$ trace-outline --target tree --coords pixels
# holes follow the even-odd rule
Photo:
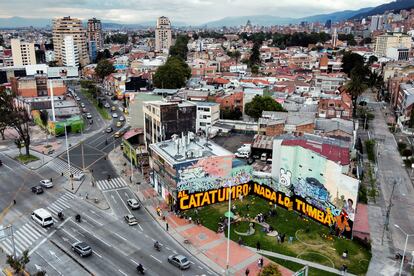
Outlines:
[[[115,69],[112,63],[106,59],[101,59],[98,63],[95,69],[95,72],[98,77],[99,77],[103,80],[105,77],[109,75],[115,71]]]
[[[280,272],[279,268],[276,264],[272,263],[269,263],[269,264],[265,266],[259,274],[261,276],[282,276],[281,272]]]
[[[97,63],[101,60],[104,59],[108,59],[112,57],[110,51],[108,49],[104,49],[106,50],[100,51],[98,52],[96,58],[94,62]]]
[[[260,44],[257,42],[255,42],[253,46],[249,60],[249,66],[252,67],[255,65],[260,65],[261,60],[260,59],[260,50],[261,44]]]
[[[49,115],[47,110],[40,110],[40,118],[42,122],[43,126],[45,126],[47,129],[47,125],[49,120]]]
[[[30,132],[29,123],[31,122],[31,118],[29,113],[26,107],[23,103],[17,101],[16,95],[11,91],[3,88],[0,92],[0,115],[1,113],[0,122],[10,127],[15,129],[19,136],[19,138],[24,144],[26,151],[26,155],[29,156],[30,154]]]
[[[372,55],[368,58],[368,64],[370,65],[378,61],[378,58],[376,56]]]
[[[359,67],[357,67],[352,70],[351,75],[351,79],[346,85],[346,89],[349,93],[351,95],[353,106],[353,117],[357,116],[356,115],[357,105],[357,100],[358,98],[368,87],[364,80],[364,76],[358,75],[357,71],[358,72],[361,72],[360,71]]]
[[[5,131],[7,128],[7,124],[1,121],[0,122],[0,134],[2,138],[2,140],[5,140]]]
[[[179,35],[177,37],[174,45],[170,47],[169,52],[170,56],[173,56],[182,58],[184,60],[188,59],[187,58],[188,47],[187,46],[189,39],[190,38],[186,35]]]
[[[2,35],[0,33],[0,46],[4,46],[4,39]]]
[[[22,256],[20,257],[15,257],[11,255],[7,255],[7,258],[6,263],[14,270],[16,274],[21,273],[25,268],[26,264],[30,261],[28,253],[29,253],[28,250],[26,250],[22,252]]]
[[[351,70],[355,67],[359,65],[362,66],[364,63],[364,59],[361,55],[347,51],[349,52],[345,52],[342,58],[342,66],[343,72],[344,72],[350,76]]]
[[[184,60],[179,57],[172,56],[167,59],[166,63],[158,68],[153,78],[154,86],[158,88],[177,89],[185,86],[187,79],[191,77],[191,70]]]
[[[263,111],[280,111],[284,112],[285,111],[281,105],[275,101],[272,97],[268,96],[260,96],[256,95],[251,102],[245,104],[245,113],[249,116],[257,120],[257,119],[261,117]]]

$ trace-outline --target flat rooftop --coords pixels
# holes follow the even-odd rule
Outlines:
[[[149,147],[166,161],[172,165],[181,163],[191,161],[217,156],[226,156],[233,155],[233,153],[220,146],[212,141],[200,136],[196,136],[190,133],[189,135],[181,137],[175,136],[173,139],[149,145]]]

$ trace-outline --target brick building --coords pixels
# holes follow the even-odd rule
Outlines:
[[[222,95],[215,98],[215,102],[220,104],[220,108],[222,109],[233,110],[238,109],[243,112],[243,103],[244,93],[242,92],[232,92],[234,93],[226,94]]]
[[[342,90],[341,94],[326,98],[320,98],[318,106],[318,116],[321,118],[334,118],[351,119],[352,115],[352,100],[345,90],[341,89],[340,88],[340,92]]]
[[[13,77],[10,79],[12,90],[15,93],[19,96],[27,98],[30,97],[42,97],[51,96],[50,86],[50,82],[52,82],[54,96],[61,96],[65,95],[67,91],[67,87],[62,80],[56,79],[52,80],[48,80],[47,74],[38,74],[40,75],[21,77]]]

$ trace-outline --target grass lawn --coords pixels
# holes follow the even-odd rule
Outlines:
[[[367,271],[371,255],[370,251],[355,241],[330,236],[328,228],[310,219],[300,217],[298,213],[284,209],[281,207],[276,207],[276,216],[267,218],[266,222],[274,228],[280,234],[285,234],[285,243],[278,243],[276,238],[268,236],[262,230],[262,226],[255,224],[256,231],[252,236],[242,236],[244,244],[255,248],[257,241],[260,241],[262,249],[296,257],[339,269],[343,264],[347,265],[349,272],[359,275],[363,275]],[[221,203],[200,208],[187,211],[186,215],[192,217],[193,221],[197,218],[201,220],[202,224],[214,231],[217,231],[219,221],[226,211],[228,207],[228,203]],[[253,218],[260,213],[267,214],[270,209],[275,207],[263,199],[252,195],[243,199],[243,201],[237,200],[234,203],[236,207],[236,214],[242,217],[248,217]],[[232,224],[232,228],[239,232],[246,232],[249,226],[247,221],[241,221],[236,223]],[[230,235],[231,239],[237,242],[240,237],[232,230]],[[346,260],[342,259],[342,254],[344,250],[348,250],[349,254]],[[293,243],[288,243],[289,237],[293,237]],[[247,210],[247,203],[249,207]]]
[[[82,88],[81,91],[93,104],[102,117],[106,120],[110,120],[111,118],[111,117],[107,110],[103,107],[99,107],[98,102],[88,91],[87,89]]]
[[[21,163],[24,164],[30,163],[30,162],[39,160],[39,158],[33,155],[30,155],[28,156],[24,154],[22,154],[15,157],[15,159]]]

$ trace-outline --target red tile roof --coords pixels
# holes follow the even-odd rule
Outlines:
[[[338,146],[324,143],[317,142],[309,140],[299,139],[294,139],[290,140],[284,140],[281,145],[292,146],[299,146],[313,151],[321,155],[334,162],[338,162],[341,165],[348,165],[350,162],[350,157],[348,148]]]

